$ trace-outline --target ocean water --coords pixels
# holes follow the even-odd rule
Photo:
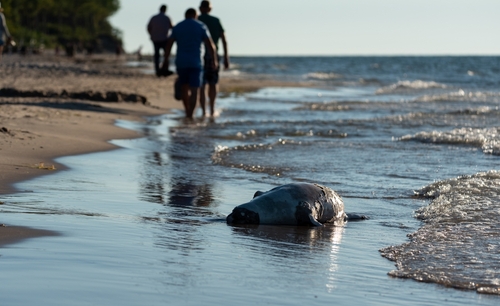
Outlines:
[[[224,77],[286,80],[306,83],[310,87],[264,88],[256,92],[227,95],[217,100],[217,118],[184,121],[182,112],[149,118],[146,123],[119,121],[117,125],[143,132],[144,138],[114,141],[119,150],[58,159],[71,169],[17,185],[24,192],[1,197],[2,222],[59,231],[61,236],[34,239],[0,248],[2,304],[88,305],[93,304],[198,305],[202,304],[271,305],[327,304],[410,305],[498,305],[500,285],[500,156],[500,57],[242,57],[232,59],[234,68],[223,73]],[[282,226],[228,227],[224,220],[234,206],[249,201],[256,190],[266,190],[291,182],[315,182],[336,190],[344,199],[346,211],[368,215],[370,220],[317,228]]]

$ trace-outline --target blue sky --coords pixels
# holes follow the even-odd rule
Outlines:
[[[220,18],[226,31],[230,54],[235,55],[489,55],[500,55],[500,0],[250,0],[212,0],[213,9],[212,14]],[[150,53],[153,49],[146,30],[146,25],[152,15],[156,14],[161,4],[165,4],[169,7],[167,13],[176,23],[182,20],[185,10],[190,7],[198,8],[200,1],[183,0],[169,1],[143,0],[120,0],[121,8],[111,19],[112,24],[123,31],[126,50],[130,52],[143,45],[143,53]]]

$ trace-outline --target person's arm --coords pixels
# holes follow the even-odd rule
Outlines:
[[[151,19],[148,23],[147,28],[147,30],[151,37],[152,29],[152,22],[150,21],[152,21]]]
[[[224,67],[225,69],[229,69],[229,58],[227,42],[224,32],[222,32],[220,37],[222,42],[224,54]]]
[[[1,19],[0,21],[1,25],[5,32],[5,34],[8,40],[12,39],[11,38],[11,36],[6,23],[6,20],[3,14],[1,12],[0,15],[0,19]]]
[[[164,59],[166,61],[168,61],[170,56],[171,51],[173,44],[175,41],[176,40],[172,37],[168,38],[165,50]]]
[[[204,41],[206,50],[208,51],[212,60],[212,61],[211,65],[213,69],[217,69],[218,65],[218,61],[216,51],[215,46],[211,37],[208,37],[204,39]]]

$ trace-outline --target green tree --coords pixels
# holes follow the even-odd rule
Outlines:
[[[76,46],[80,48],[92,48],[99,51],[113,51],[122,45],[121,34],[119,30],[113,28],[108,20],[120,7],[119,0],[2,0],[2,7],[4,8],[7,21],[11,33],[20,43],[27,44],[31,43],[44,44],[50,47],[57,45],[68,46]]]

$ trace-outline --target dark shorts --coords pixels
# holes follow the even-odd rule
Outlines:
[[[213,69],[210,63],[210,57],[206,56],[205,57],[205,63],[203,77],[203,84],[217,84],[219,81],[220,60],[220,57],[219,60],[219,64],[217,68],[218,69]]]
[[[178,68],[177,71],[179,82],[182,85],[187,84],[191,87],[201,87],[202,83],[202,76],[203,78],[202,72],[200,68]]]
[[[5,43],[1,38],[0,40],[0,46],[4,46],[5,44]]]
[[[156,50],[165,49],[167,44],[167,40],[163,40],[165,41],[153,41],[154,46],[155,50],[156,53],[158,51]]]

